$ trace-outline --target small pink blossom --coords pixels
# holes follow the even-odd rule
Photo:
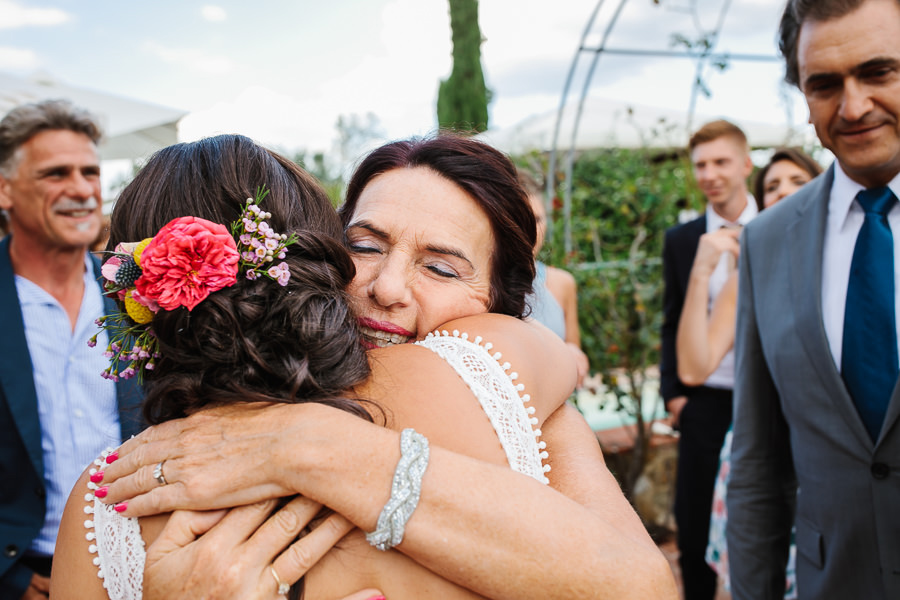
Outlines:
[[[114,255],[107,260],[101,267],[101,273],[104,278],[109,281],[115,283],[116,279],[116,275],[123,262],[122,258]]]
[[[290,271],[288,265],[283,262],[268,268],[267,273],[271,278],[276,280],[280,285],[285,286],[288,282],[290,278]]]

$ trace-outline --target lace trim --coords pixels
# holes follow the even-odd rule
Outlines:
[[[138,519],[123,517],[115,511],[113,505],[106,505],[96,498],[94,492],[99,486],[89,480],[88,485],[89,491],[84,497],[86,504],[84,511],[89,517],[83,524],[88,531],[85,537],[89,543],[89,552],[96,555],[93,559],[93,564],[98,567],[98,575],[103,581],[103,586],[107,591],[110,600],[141,600],[143,573],[146,555],[144,542],[142,538]],[[114,449],[105,449],[99,458],[95,460],[88,474],[93,475],[106,464],[105,459]]]
[[[466,383],[478,400],[497,434],[511,468],[516,471],[528,475],[545,484],[550,482],[544,474],[550,470],[550,465],[543,463],[548,457],[545,441],[538,441],[541,431],[535,427],[539,420],[532,415],[537,411],[533,406],[525,407],[531,401],[528,394],[519,395],[524,389],[524,385],[514,383],[518,376],[517,372],[508,372],[511,367],[510,362],[500,363],[501,353],[490,354],[492,343],[483,343],[480,335],[470,342],[468,334],[454,330],[451,335],[447,330],[427,334],[425,339],[415,343],[433,351],[446,361]]]

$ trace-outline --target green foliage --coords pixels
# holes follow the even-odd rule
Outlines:
[[[482,70],[480,49],[482,38],[478,22],[478,0],[449,0],[453,48],[453,65],[450,77],[440,83],[437,104],[437,113],[439,125],[443,129],[480,132],[486,130],[488,125],[488,113],[489,93],[486,87]]]
[[[322,186],[329,198],[333,206],[337,208],[342,202],[344,183],[343,179],[340,173],[329,167],[326,155],[320,151],[312,154],[307,154],[306,150],[302,150],[294,153],[290,156],[291,160],[316,178]]]
[[[579,285],[579,302],[583,344],[594,369],[602,373],[611,373],[620,369],[644,368],[658,363],[659,333],[662,297],[662,276],[661,257],[664,231],[677,223],[679,211],[687,207],[699,207],[701,202],[690,174],[690,166],[683,155],[648,150],[606,149],[583,153],[574,163],[572,202],[572,251],[567,257],[563,252],[561,213],[558,201],[554,200],[554,227],[545,247],[545,256],[550,263],[572,271]]]
[[[649,437],[644,419],[646,398],[656,396],[646,390],[648,372],[654,372],[659,359],[663,285],[661,259],[664,231],[678,222],[678,214],[683,208],[700,207],[701,201],[690,173],[690,165],[685,153],[642,149],[604,149],[582,153],[573,166],[571,222],[573,250],[567,255],[564,250],[561,202],[555,197],[551,213],[553,226],[542,252],[542,260],[572,272],[577,282],[582,345],[590,360],[592,372],[600,373],[617,410],[637,421],[634,452],[625,472],[616,474],[628,495],[642,470]]]

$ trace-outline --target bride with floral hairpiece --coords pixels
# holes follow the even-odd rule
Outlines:
[[[267,597],[300,593],[289,584],[304,575],[305,598],[333,598],[376,587],[391,598],[438,597],[675,597],[671,572],[606,470],[587,426],[557,409],[575,383],[566,347],[550,332],[504,315],[466,316],[492,309],[518,316],[533,274],[506,266],[497,254],[532,256],[533,216],[505,156],[477,142],[437,138],[427,148],[433,158],[462,157],[468,171],[481,163],[500,198],[488,208],[428,167],[378,168],[379,153],[363,162],[374,171],[358,180],[356,209],[345,209],[357,278],[345,252],[332,243],[341,235],[317,191],[300,175],[291,175],[307,186],[298,199],[270,168],[247,159],[263,151],[229,135],[162,150],[123,193],[113,215],[112,243],[142,238],[187,214],[221,225],[236,220],[249,186],[264,183],[272,190],[260,209],[275,215],[267,223],[276,231],[299,235],[299,241],[284,248],[290,268],[289,282],[247,278],[239,266],[233,285],[217,286],[188,310],[187,306],[202,295],[204,260],[183,257],[188,239],[155,240],[129,258],[139,267],[152,257],[163,261],[156,295],[146,282],[130,281],[147,309],[173,284],[164,272],[178,273],[180,305],[155,311],[149,323],[158,347],[110,351],[128,368],[143,369],[148,396],[144,412],[155,427],[104,458],[81,479],[66,508],[53,574],[54,597],[72,595],[122,597],[169,597],[191,593],[219,597]],[[424,279],[411,292],[434,289],[402,325],[377,314],[396,289],[378,275],[396,271]],[[380,346],[387,340],[422,339],[422,345],[403,344],[369,350],[370,377],[359,370],[358,329],[348,325],[344,288],[349,287],[367,345]],[[223,516],[149,515],[187,500],[186,508],[205,509],[256,503]],[[341,513],[318,517],[313,533],[294,543],[299,527],[310,519],[318,501]],[[274,503],[260,499],[303,493],[266,521]],[[112,293],[129,293],[119,265],[113,277]],[[431,337],[434,315],[457,319]],[[252,252],[252,239],[237,236],[236,255]],[[134,492],[151,485],[153,491],[125,501],[129,482]],[[165,550],[142,552],[157,537],[168,545]],[[573,496],[578,503],[544,485],[548,482]],[[329,307],[302,301],[309,293]],[[328,291],[311,290],[306,275]],[[357,400],[348,400],[342,392],[352,386]],[[191,549],[183,544],[207,529]],[[128,246],[118,259],[129,265]],[[232,464],[237,454],[248,462]]]

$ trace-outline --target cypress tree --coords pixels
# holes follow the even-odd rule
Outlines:
[[[482,70],[480,48],[482,38],[478,22],[478,0],[449,0],[453,49],[453,65],[450,77],[440,83],[437,104],[438,123],[442,129],[452,129],[460,131],[484,131],[488,125],[488,112],[489,92],[486,87]]]

